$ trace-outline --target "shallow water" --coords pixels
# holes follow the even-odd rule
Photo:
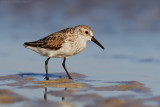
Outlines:
[[[112,82],[93,80],[88,80],[86,76],[76,73],[71,73],[71,75],[77,80],[71,80],[64,78],[67,76],[63,73],[57,73],[50,75],[51,79],[49,81],[43,80],[39,80],[39,76],[43,76],[43,74],[33,74],[33,75],[24,73],[26,74],[22,74],[5,76],[0,77],[1,85],[5,86],[4,87],[0,89],[0,103],[1,105],[10,106],[25,106],[29,107],[36,106],[50,106],[54,105],[55,107],[68,106],[66,107],[74,106],[78,107],[85,106],[96,106],[94,107],[101,106],[99,107],[108,106],[117,106],[115,105],[124,106],[130,104],[130,105],[141,106],[149,106],[148,101],[152,103],[156,103],[157,104],[152,104],[152,106],[158,104],[159,100],[160,97],[155,97],[152,95],[151,89],[150,89],[144,85],[144,84],[137,81],[112,81]],[[61,78],[57,79],[55,77],[57,76],[61,76]],[[100,85],[96,84],[100,83]]]
[[[0,106],[11,107],[16,107],[53,106],[57,107],[61,106],[68,107],[94,107],[119,106],[126,107],[131,106],[144,107],[142,106],[155,107],[160,106],[160,80],[159,76],[160,52],[160,37],[159,32],[160,27],[158,14],[159,6],[159,1],[155,2],[147,1],[145,5],[153,6],[153,8],[138,7],[142,11],[137,11],[135,7],[130,5],[130,3],[126,4],[126,5],[120,2],[113,2],[105,0],[102,2],[93,1],[92,3],[88,2],[82,2],[81,1],[75,2],[71,0],[65,3],[59,3],[59,1],[48,1],[44,3],[43,1],[37,2],[32,1],[24,2],[16,1],[14,2],[8,1],[0,1],[0,48]],[[27,41],[33,41],[64,28],[77,25],[78,24],[85,24],[93,27],[95,38],[106,48],[103,50],[90,41],[85,51],[77,55],[71,57],[67,59],[66,64],[67,69],[71,74],[74,80],[68,80],[61,64],[63,59],[58,58],[54,58],[49,61],[49,75],[51,80],[47,81],[44,80],[45,72],[44,62],[46,58],[39,55],[34,52],[24,48],[23,43]],[[120,6],[127,7],[128,12]],[[139,1],[135,4],[143,3]],[[128,17],[129,13],[132,17]],[[88,4],[90,4],[88,8],[87,9]]]

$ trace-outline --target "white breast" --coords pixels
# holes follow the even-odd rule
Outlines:
[[[83,51],[86,47],[87,45],[87,41],[84,39],[80,37],[82,36],[79,36],[79,37],[75,39],[74,46],[73,45],[74,49],[74,54],[73,52],[74,55],[79,53]]]

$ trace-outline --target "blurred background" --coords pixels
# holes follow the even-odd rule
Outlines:
[[[87,25],[91,27],[94,31],[95,36],[104,46],[106,48],[105,51],[102,50],[97,46],[93,43],[88,43],[88,48],[82,53],[78,55],[71,57],[68,62],[68,69],[73,72],[78,72],[88,74],[93,71],[92,67],[95,66],[97,68],[93,70],[104,73],[113,72],[130,72],[131,74],[136,71],[143,74],[148,71],[159,71],[159,67],[160,60],[159,56],[160,52],[159,50],[160,42],[160,1],[158,0],[90,0],[31,0],[0,0],[0,64],[1,74],[7,74],[23,72],[44,72],[44,61],[47,59],[23,47],[23,43],[29,41],[37,40],[52,33],[68,27],[72,27],[81,24]],[[53,59],[49,64],[51,71],[63,71],[63,68],[61,66],[62,59]]]
[[[28,36],[39,35],[44,31],[49,33],[66,27],[74,26],[78,24],[84,24],[88,25],[92,27],[97,34],[102,33],[107,36],[111,35],[115,35],[143,33],[158,33],[160,29],[160,9],[159,4],[160,6],[160,1],[158,0],[128,0],[80,0],[64,0],[66,1],[60,0],[45,0],[47,1],[39,0],[0,0],[1,29],[1,33],[3,33],[16,39],[19,38],[23,38],[27,36],[21,33],[29,33],[27,30],[32,28],[33,35],[29,34]],[[9,32],[5,29],[10,29]]]
[[[68,27],[72,27],[81,24],[88,25],[94,30],[94,34],[97,39],[103,44],[106,49],[103,52],[99,47],[92,43],[88,43],[88,48],[84,52],[79,55],[71,57],[72,60],[68,61],[68,65],[69,69],[73,72],[78,72],[87,74],[93,71],[92,67],[95,66],[97,68],[93,70],[104,73],[113,72],[131,72],[131,74],[136,71],[143,74],[148,71],[159,71],[159,67],[160,60],[159,56],[160,52],[159,50],[160,42],[160,1],[158,0],[64,0],[5,0],[0,0],[0,64],[1,74],[6,74],[24,72],[44,72],[44,62],[45,58],[23,47],[23,42],[37,40],[52,33],[57,31]],[[49,69],[53,71],[63,71],[61,64],[62,60],[54,59],[56,60],[51,61]]]
[[[24,73],[45,73],[44,62],[47,57],[43,57],[36,53],[24,48],[23,44],[24,42],[37,40],[59,30],[69,27],[73,27],[80,24],[88,25],[93,29],[95,37],[105,48],[104,51],[92,42],[89,42],[87,47],[84,52],[72,57],[67,60],[66,64],[69,72],[74,72],[86,75],[92,80],[97,79],[108,81],[138,81],[142,83],[152,91],[152,95],[158,96],[160,93],[159,81],[160,69],[159,67],[160,61],[160,0],[0,0],[0,69],[1,75]],[[61,65],[62,59],[54,58],[49,63],[49,73],[60,72],[64,72],[64,71]],[[106,93],[109,95],[115,95],[115,93]]]

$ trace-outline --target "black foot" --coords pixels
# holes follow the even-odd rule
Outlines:
[[[72,77],[70,76],[67,77],[70,79],[72,79]]]
[[[48,79],[50,78],[46,77],[43,79],[50,80]]]

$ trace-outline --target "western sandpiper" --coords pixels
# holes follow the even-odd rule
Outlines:
[[[49,35],[39,40],[31,42],[25,42],[24,44],[25,48],[31,49],[32,50],[42,55],[42,56],[46,56],[48,57],[46,61],[45,62],[46,76],[46,80],[49,80],[48,73],[48,67],[47,67],[49,59],[53,57],[56,58],[64,58],[62,65],[67,74],[69,79],[73,79],[72,78],[68,72],[65,66],[65,64],[66,58],[67,58],[73,55],[77,54],[81,52],[85,49],[87,45],[87,41],[92,41],[98,45],[103,49],[105,48],[94,38],[92,29],[89,27],[85,25],[79,25],[74,27],[64,29],[62,30]]]

